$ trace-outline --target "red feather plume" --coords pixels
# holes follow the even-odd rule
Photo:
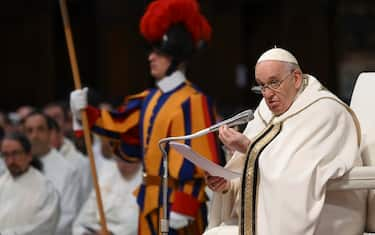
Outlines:
[[[188,31],[190,32],[195,43],[199,42],[200,40],[209,41],[211,37],[211,28],[205,17],[200,12],[199,6],[196,0],[156,0],[150,4],[141,20],[140,27],[141,34],[150,42],[155,42],[161,40],[163,35],[164,35],[172,24],[183,23]]]

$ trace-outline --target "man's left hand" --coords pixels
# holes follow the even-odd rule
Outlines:
[[[213,176],[206,172],[205,173],[205,180],[207,185],[212,191],[217,192],[224,193],[228,191],[230,186],[230,182],[224,178],[219,176]]]

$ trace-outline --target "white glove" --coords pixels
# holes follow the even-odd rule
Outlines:
[[[71,92],[70,95],[70,106],[72,114],[76,116],[78,119],[80,116],[80,112],[81,110],[86,108],[87,106],[87,96],[88,88],[86,87],[82,89],[77,89]]]
[[[87,106],[87,96],[88,88],[86,87],[82,89],[80,89],[74,90],[70,95],[70,106],[72,114],[73,129],[74,131],[78,131],[83,129],[81,124],[80,122],[81,118],[80,113],[81,110],[86,108]]]
[[[76,118],[76,115],[72,113],[72,117],[73,129],[75,131],[79,131],[83,130],[83,129],[80,119],[79,120],[77,116]]]
[[[175,212],[171,211],[170,213],[169,224],[170,227],[176,230],[187,226],[189,224],[189,220],[193,220],[193,218],[189,216],[185,215]]]

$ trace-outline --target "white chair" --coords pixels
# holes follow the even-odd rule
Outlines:
[[[361,73],[359,76],[354,89],[350,106],[358,117],[362,132],[361,155],[364,165],[363,167],[355,167],[343,177],[330,181],[328,185],[328,190],[343,190],[366,189],[375,189],[375,72],[368,72],[366,73]],[[375,233],[375,190],[369,190],[367,210],[367,230]]]

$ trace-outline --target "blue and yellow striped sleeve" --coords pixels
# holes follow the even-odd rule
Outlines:
[[[185,159],[178,153],[174,150],[170,148],[169,157],[169,171],[172,177],[176,178],[180,182],[178,191],[175,192],[172,206],[172,210],[186,215],[195,216],[199,208],[199,204],[206,200],[205,193],[204,172],[189,161]],[[214,107],[210,99],[206,96],[200,93],[197,93],[182,103],[181,108],[172,121],[171,130],[171,136],[187,135],[208,127],[215,123],[215,115]],[[210,134],[190,140],[185,140],[185,144],[190,146],[201,155],[214,162],[219,163],[219,156],[217,139],[214,133],[210,133]]]
[[[139,94],[127,97],[123,105],[116,110],[112,111],[97,109],[91,106],[86,109],[87,111],[90,128],[95,133],[112,139],[114,153],[124,159],[130,161],[138,161],[141,157],[141,146],[139,136],[139,130],[140,110],[143,99],[147,95],[147,91],[146,91]]]

